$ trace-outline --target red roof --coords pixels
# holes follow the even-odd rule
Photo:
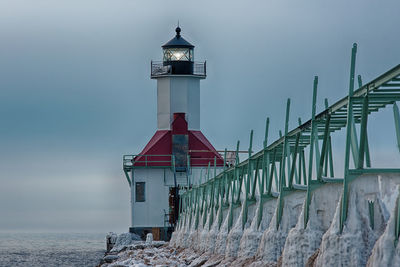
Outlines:
[[[214,158],[216,158],[217,166],[223,166],[223,159],[219,153],[215,149],[212,145],[202,133],[201,131],[194,131],[188,130],[186,121],[184,117],[185,113],[174,113],[174,120],[172,124],[172,130],[158,130],[150,140],[141,153],[134,160],[135,162],[134,166],[170,166],[171,162],[172,146],[172,135],[177,134],[184,134],[188,135],[188,140],[190,160],[190,166],[208,166],[209,162],[212,167],[214,164]]]

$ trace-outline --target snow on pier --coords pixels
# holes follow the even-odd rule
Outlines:
[[[370,114],[389,106],[393,108],[395,145],[400,150],[400,113],[395,101],[400,101],[400,64],[363,86],[361,76],[358,76],[358,89],[355,90],[355,59],[357,48],[355,43],[352,49],[349,92],[347,96],[330,106],[325,98],[325,109],[317,115],[316,108],[318,77],[314,79],[310,120],[302,123],[300,119],[298,127],[289,131],[290,98],[287,102],[284,129],[277,140],[268,145],[269,117],[266,122],[266,131],[262,150],[254,154],[252,148],[253,131],[251,131],[247,160],[239,161],[239,141],[236,150],[236,161],[231,165],[224,162],[221,173],[214,170],[214,177],[204,177],[201,184],[182,186],[180,194],[179,218],[169,243],[148,244],[138,247],[127,246],[111,259],[107,266],[295,266],[400,266],[400,194],[400,161],[394,157],[392,162],[386,162],[387,168],[376,167],[371,159],[374,154],[368,134],[368,128],[371,128]],[[344,155],[334,155],[333,144],[343,141]],[[345,137],[335,139],[335,131],[344,130]],[[377,130],[394,129],[390,125]],[[334,164],[334,156],[341,163]]]
[[[159,241],[140,241],[133,239],[127,240],[126,234],[120,236],[119,246],[112,250],[101,266],[209,266],[333,266],[397,266],[400,262],[400,250],[395,245],[394,235],[400,188],[400,174],[387,174],[383,175],[366,175],[355,180],[352,184],[349,202],[349,220],[340,234],[339,220],[341,191],[341,184],[325,184],[315,191],[311,200],[308,227],[304,228],[304,192],[296,192],[288,196],[284,209],[281,225],[277,230],[276,223],[276,201],[272,199],[264,204],[264,211],[259,227],[256,228],[257,202],[251,205],[255,212],[249,212],[249,218],[243,231],[239,226],[242,220],[243,208],[237,206],[233,220],[235,225],[228,234],[223,222],[218,232],[218,221],[214,221],[210,231],[204,231],[205,227],[181,227],[174,232],[170,243]],[[373,230],[370,225],[370,213],[368,204],[371,199],[375,201]],[[187,241],[183,236],[191,236],[191,242]],[[274,204],[275,212],[268,212]],[[225,236],[225,242],[220,241]],[[226,214],[226,220],[230,217]]]

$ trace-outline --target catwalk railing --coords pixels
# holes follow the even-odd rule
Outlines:
[[[346,97],[329,106],[325,98],[325,110],[316,115],[318,77],[314,77],[311,112],[311,118],[305,122],[298,120],[299,126],[289,131],[290,98],[287,101],[284,131],[277,140],[268,145],[269,125],[269,118],[266,119],[265,137],[262,151],[252,154],[253,130],[250,134],[250,144],[248,150],[248,158],[240,163],[237,155],[235,164],[229,168],[225,163],[224,171],[210,178],[205,178],[206,182],[190,187],[182,188],[179,223],[178,228],[187,223],[192,226],[193,219],[197,230],[199,223],[205,225],[207,216],[199,216],[205,212],[209,215],[209,228],[216,219],[220,228],[223,218],[222,212],[216,213],[220,206],[224,209],[230,209],[228,221],[228,229],[232,228],[233,216],[232,209],[243,205],[242,227],[244,227],[248,214],[247,208],[251,204],[256,204],[260,206],[256,216],[258,226],[261,221],[264,203],[270,199],[277,199],[276,224],[278,228],[282,217],[284,197],[292,192],[300,190],[306,192],[306,197],[304,211],[304,227],[307,227],[310,201],[314,190],[324,184],[329,183],[343,183],[343,192],[340,219],[340,230],[342,230],[347,218],[349,183],[362,174],[373,173],[400,173],[400,168],[385,169],[381,168],[372,168],[367,127],[369,114],[379,111],[389,105],[393,106],[394,122],[397,145],[400,150],[400,116],[396,101],[400,101],[400,64],[363,86],[360,74],[358,78],[358,89],[354,91],[356,54],[357,46],[355,43],[352,49],[350,71],[349,92]],[[345,148],[343,174],[343,178],[334,178],[334,164],[332,144],[332,133],[345,128]],[[400,216],[397,216],[396,233],[396,239],[400,234]],[[239,140],[235,149],[239,151]],[[372,211],[374,202],[370,202],[370,206]],[[218,218],[214,218],[214,214],[218,214]],[[202,222],[198,221],[203,218]]]
[[[185,172],[187,176],[188,180],[188,185],[191,186],[194,178],[198,178],[195,181],[200,182],[203,176],[203,169],[205,170],[204,173],[208,178],[210,175],[210,165],[215,164],[219,169],[222,163],[217,163],[217,158],[215,157],[210,158],[200,157],[196,157],[196,152],[214,152],[209,150],[200,150],[202,151],[191,150],[187,156],[186,161],[177,161],[175,156],[171,154],[141,154],[123,155],[123,169],[126,179],[131,187],[133,176],[133,169],[170,169],[174,174],[177,172]],[[192,170],[193,168],[200,169],[199,177],[193,177]],[[131,176],[128,174],[131,173]]]
[[[150,71],[151,75],[151,77],[158,77],[168,75],[173,75],[174,71],[172,66],[170,65],[164,65],[164,61],[151,61],[150,67],[151,67]],[[193,69],[190,75],[192,75],[206,77],[207,74],[206,61],[202,62],[196,61],[192,63],[192,67]]]

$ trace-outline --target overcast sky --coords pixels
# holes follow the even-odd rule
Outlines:
[[[162,60],[161,45],[172,38],[179,19],[183,37],[195,45],[195,60],[207,60],[207,79],[201,82],[201,129],[217,149],[233,148],[237,139],[241,140],[243,149],[247,149],[249,132],[255,129],[255,149],[261,148],[266,115],[271,117],[271,141],[275,140],[283,126],[286,98],[291,97],[291,128],[297,125],[297,118],[301,117],[304,121],[310,117],[313,76],[319,74],[318,111],[322,109],[325,96],[332,103],[345,96],[348,90],[350,53],[353,42],[358,42],[357,71],[366,83],[400,63],[399,1],[320,1],[189,1],[81,0],[37,1],[0,0],[0,231],[64,231],[87,232],[126,231],[130,224],[129,189],[121,168],[122,154],[139,153],[156,130],[156,82],[149,78],[150,60]],[[371,117],[370,128],[375,150],[373,160],[387,162],[398,156],[395,145],[392,112],[388,110]],[[343,150],[339,143],[335,148],[335,155],[342,158]]]

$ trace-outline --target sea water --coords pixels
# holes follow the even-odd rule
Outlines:
[[[105,233],[98,234],[52,233],[0,233],[0,267],[29,266],[96,266],[100,261],[105,252]]]

